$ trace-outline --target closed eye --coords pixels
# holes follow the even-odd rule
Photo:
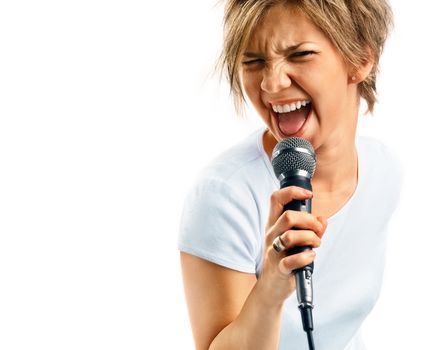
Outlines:
[[[242,62],[242,64],[247,65],[259,64],[263,64],[265,62],[264,60],[260,58],[255,58],[257,59],[253,59],[247,60]]]
[[[314,54],[315,54],[315,52],[311,50],[307,50],[305,51],[298,51],[293,53],[289,55],[289,58],[300,58],[310,56]]]

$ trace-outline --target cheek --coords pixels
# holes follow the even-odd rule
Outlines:
[[[261,81],[258,74],[246,73],[244,73],[242,79],[243,85],[245,92],[245,93],[250,100],[256,108],[259,104],[260,100],[260,89]]]
[[[310,93],[313,97],[319,108],[326,116],[336,116],[341,108],[344,106],[347,96],[348,85],[343,75],[339,73],[335,73],[328,71],[328,74],[322,75],[315,75],[312,87]]]
[[[330,88],[326,89],[326,94],[327,108],[330,110],[331,114],[335,117],[342,113],[347,101],[347,84],[343,81],[334,79],[332,84]]]

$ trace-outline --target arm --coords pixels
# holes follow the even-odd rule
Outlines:
[[[232,349],[234,344],[234,349],[275,349],[278,341],[281,318],[282,304],[272,308],[264,307],[265,303],[259,302],[262,297],[255,275],[231,270],[185,253],[181,253],[181,259],[185,292],[194,337],[197,350],[218,349]]]

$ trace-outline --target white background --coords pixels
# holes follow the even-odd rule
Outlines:
[[[183,294],[176,240],[179,218],[185,192],[200,168],[213,157],[261,125],[252,112],[244,119],[235,116],[225,83],[212,73],[220,49],[222,8],[215,0],[173,1],[16,1],[0,2],[0,349],[192,349],[193,344]],[[428,252],[430,243],[429,214],[429,144],[430,21],[427,1],[392,1],[396,25],[382,60],[379,103],[374,117],[363,117],[359,129],[360,134],[374,135],[392,145],[398,152],[405,169],[405,183],[401,202],[390,237],[384,285],[379,303],[363,328],[370,349],[422,349],[427,345],[431,293]]]

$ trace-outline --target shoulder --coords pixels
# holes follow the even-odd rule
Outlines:
[[[372,192],[380,198],[384,198],[390,209],[394,209],[399,198],[401,190],[403,173],[402,165],[395,149],[379,140],[369,137],[358,137],[357,143],[359,158],[359,171],[364,187],[368,192]]]
[[[398,178],[401,176],[402,170],[402,166],[399,157],[394,149],[381,141],[370,137],[358,137],[357,144],[360,160],[362,160],[362,165],[368,169],[364,170],[372,171]]]
[[[254,132],[241,141],[220,154],[205,166],[201,172],[198,179],[202,181],[203,180],[226,183],[238,181],[248,174],[250,169],[253,169],[253,172],[260,171],[264,171],[268,170],[265,164],[264,155],[261,145],[262,129]]]
[[[380,140],[372,137],[366,136],[359,136],[357,139],[357,147],[366,152],[368,156],[374,155],[376,157],[389,156],[392,158],[396,157],[396,153],[394,149],[390,146]]]
[[[254,221],[258,216],[259,206],[257,202],[261,201],[267,194],[268,189],[272,186],[275,176],[268,167],[269,160],[266,160],[261,144],[262,129],[253,133],[237,144],[222,153],[205,166],[198,176],[189,190],[185,200],[184,211],[191,211],[206,212],[213,216],[217,215],[224,218],[236,216],[246,216]]]
[[[276,184],[276,179],[270,162],[263,149],[262,142],[262,136],[263,130],[261,129],[254,132],[241,141],[220,154],[206,165],[199,174],[194,184],[194,188],[203,191],[217,192],[219,195],[224,194],[229,197],[234,195],[249,196],[254,196],[253,192],[271,188]]]

